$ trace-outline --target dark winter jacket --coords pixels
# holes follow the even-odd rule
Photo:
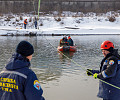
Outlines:
[[[70,37],[70,39],[68,39],[68,44],[69,46],[73,46],[73,41]]]
[[[102,60],[100,70],[101,71],[93,70],[93,73],[98,73],[98,78],[101,79],[106,82],[118,87],[120,87],[120,57],[117,51],[118,50],[114,50],[114,52],[112,53],[110,53]],[[120,100],[120,89],[118,89],[105,83],[100,81],[99,84],[99,88],[98,97],[105,99],[112,100]]]
[[[4,69],[0,73],[0,100],[44,100],[43,96],[42,98],[43,91],[40,85],[35,73],[30,69],[29,70],[30,64],[30,63],[28,59],[24,57],[19,54],[14,54],[16,55],[13,55],[11,59]]]
[[[60,46],[68,46],[68,42],[67,39],[64,38],[60,40]]]

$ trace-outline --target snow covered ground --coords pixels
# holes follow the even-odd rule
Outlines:
[[[63,18],[63,16],[59,17],[49,16],[48,15],[44,16],[40,16],[38,22],[38,28],[40,29],[35,29],[34,26],[34,19],[38,16],[32,15],[22,15],[22,17],[21,19],[21,15],[4,15],[0,16],[0,35],[19,35],[36,34],[40,35],[43,34],[63,34],[74,34],[85,35],[98,34],[96,35],[103,34],[120,34],[120,14],[115,12],[107,12],[109,13],[98,15],[97,15],[94,13],[89,13],[85,15],[83,14],[79,14],[75,16],[74,14],[70,16],[71,15],[67,16],[65,14]],[[26,18],[28,19],[27,29],[24,29],[23,23]],[[115,17],[115,21],[112,22],[110,21],[109,20],[111,16],[113,16]]]

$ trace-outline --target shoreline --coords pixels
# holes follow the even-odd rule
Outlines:
[[[113,34],[108,33],[104,34],[104,33],[99,34],[101,33],[96,34],[98,33],[93,34],[89,33],[85,33],[73,34],[53,34],[55,33],[49,34],[40,34],[32,33],[28,33],[26,34],[4,34],[0,35],[1,36],[63,36],[67,35],[76,36],[92,36],[96,35],[94,36],[107,35],[120,35],[120,33],[111,33]]]
[[[99,35],[97,36],[102,35],[120,35],[120,29],[103,29],[99,28],[95,29],[68,29],[64,28],[60,29],[62,28],[56,29],[55,28],[50,30],[48,29],[0,29],[0,36],[43,36],[41,35],[48,36],[61,36],[68,35],[77,36],[92,35]]]

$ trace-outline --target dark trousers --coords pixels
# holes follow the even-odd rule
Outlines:
[[[35,25],[35,29],[37,29],[37,25]]]
[[[26,29],[26,24],[24,24],[24,29]]]

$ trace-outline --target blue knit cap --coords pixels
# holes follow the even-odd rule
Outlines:
[[[32,55],[34,53],[34,49],[32,45],[27,41],[22,41],[17,45],[16,50],[16,52],[22,55],[23,56],[27,57],[28,56]]]

